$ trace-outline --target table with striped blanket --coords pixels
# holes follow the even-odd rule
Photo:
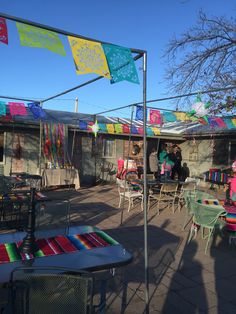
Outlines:
[[[25,235],[25,232],[20,232],[0,235],[0,283],[8,282],[10,273],[14,268],[25,265],[40,266],[61,266],[94,271],[104,269],[119,267],[127,264],[132,261],[132,255],[126,251],[124,247],[106,233],[98,228],[87,226],[82,226],[78,227],[71,227],[67,235],[58,235],[50,237],[41,238],[36,240],[37,249],[34,255],[21,253],[19,247]],[[57,230],[53,230],[55,235]]]

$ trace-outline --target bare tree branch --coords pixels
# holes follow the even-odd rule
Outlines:
[[[183,94],[197,90],[206,89],[218,88],[236,85],[236,20],[232,18],[228,20],[224,17],[207,17],[205,13],[200,10],[197,24],[188,30],[178,38],[175,37],[170,40],[164,56],[167,60],[168,64],[165,77],[169,83],[171,92]],[[234,103],[235,97],[235,89],[230,95],[230,104]],[[222,109],[222,105],[217,97],[213,97],[216,108],[218,104]],[[221,102],[226,96],[222,93],[221,98]],[[229,99],[225,98],[227,103],[229,103]]]

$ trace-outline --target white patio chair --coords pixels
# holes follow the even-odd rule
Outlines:
[[[139,190],[137,191],[133,190],[131,185],[126,181],[117,179],[118,190],[119,196],[119,204],[118,206],[120,209],[122,202],[128,201],[128,213],[132,207],[134,206],[134,201],[137,200],[141,201],[141,209],[143,209],[143,195],[141,191]]]

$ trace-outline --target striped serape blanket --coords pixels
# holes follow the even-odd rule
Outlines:
[[[21,253],[19,248],[23,241],[17,242],[0,244],[0,264],[5,263],[32,259],[36,257],[50,256],[60,254],[71,253],[82,250],[87,250],[97,248],[105,247],[118,244],[118,242],[116,241],[103,231],[94,232],[74,235],[59,235],[54,237],[39,239],[36,240],[36,244],[38,249],[34,254]]]

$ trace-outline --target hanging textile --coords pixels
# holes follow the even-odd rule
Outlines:
[[[187,115],[185,112],[177,112],[173,113],[175,114],[177,120],[180,121],[184,121],[188,120]]]
[[[99,127],[102,132],[107,132],[107,125],[104,123],[99,123]]]
[[[87,130],[87,122],[83,121],[79,121],[79,129],[83,130]]]
[[[153,132],[151,128],[146,128],[146,134],[149,136],[153,136],[154,133]]]
[[[160,129],[156,128],[157,127],[152,127],[152,132],[153,130],[154,135],[156,135],[156,136],[161,134]]]
[[[71,163],[67,154],[68,148],[68,129],[66,125],[58,123],[43,123],[43,128],[42,145],[43,149],[42,149],[45,160],[45,163],[49,162],[51,163],[51,167],[58,168],[62,168],[66,166],[66,165]]]
[[[27,115],[27,111],[25,107],[24,103],[9,102],[8,105],[9,105],[9,109],[11,116],[19,115],[23,116]]]
[[[22,46],[34,47],[41,48],[45,48],[60,55],[65,56],[66,54],[64,47],[57,33],[44,29],[29,25],[24,24],[22,23],[16,22],[16,24],[18,31],[20,39],[20,42]]]
[[[228,129],[234,129],[235,127],[235,126],[231,120],[230,118],[225,118],[223,119]]]
[[[131,128],[131,134],[138,134],[138,130],[136,126],[132,125]]]
[[[130,128],[128,124],[123,124],[123,133],[125,133],[129,134],[130,132]]]
[[[6,116],[6,103],[2,101],[0,101],[0,116]]]
[[[218,124],[215,119],[214,117],[208,117],[208,119],[210,127],[214,128],[218,128]]]
[[[110,73],[112,78],[111,83],[116,83],[125,80],[134,83],[139,84],[139,80],[135,64],[132,55],[131,50],[128,48],[123,47],[114,45],[106,44],[102,44],[103,49],[105,53],[110,71]]]
[[[144,132],[143,127],[138,127],[138,134],[143,135]]]
[[[223,128],[227,128],[227,126],[224,122],[222,118],[216,117],[215,120],[219,127]]]
[[[162,117],[160,111],[155,109],[150,109],[149,114],[150,125],[151,124],[156,124],[161,125],[162,123]]]
[[[46,114],[45,112],[38,103],[28,103],[28,107],[32,113],[35,119],[42,119],[46,118]]]
[[[0,41],[3,43],[8,45],[8,34],[6,21],[5,19],[0,17]]]
[[[77,74],[95,73],[106,78],[111,79],[110,73],[107,62],[101,43],[90,41],[84,39],[68,36],[68,38],[70,45],[75,65]]]
[[[107,124],[107,132],[110,134],[114,134],[115,132],[114,125],[112,124]]]

